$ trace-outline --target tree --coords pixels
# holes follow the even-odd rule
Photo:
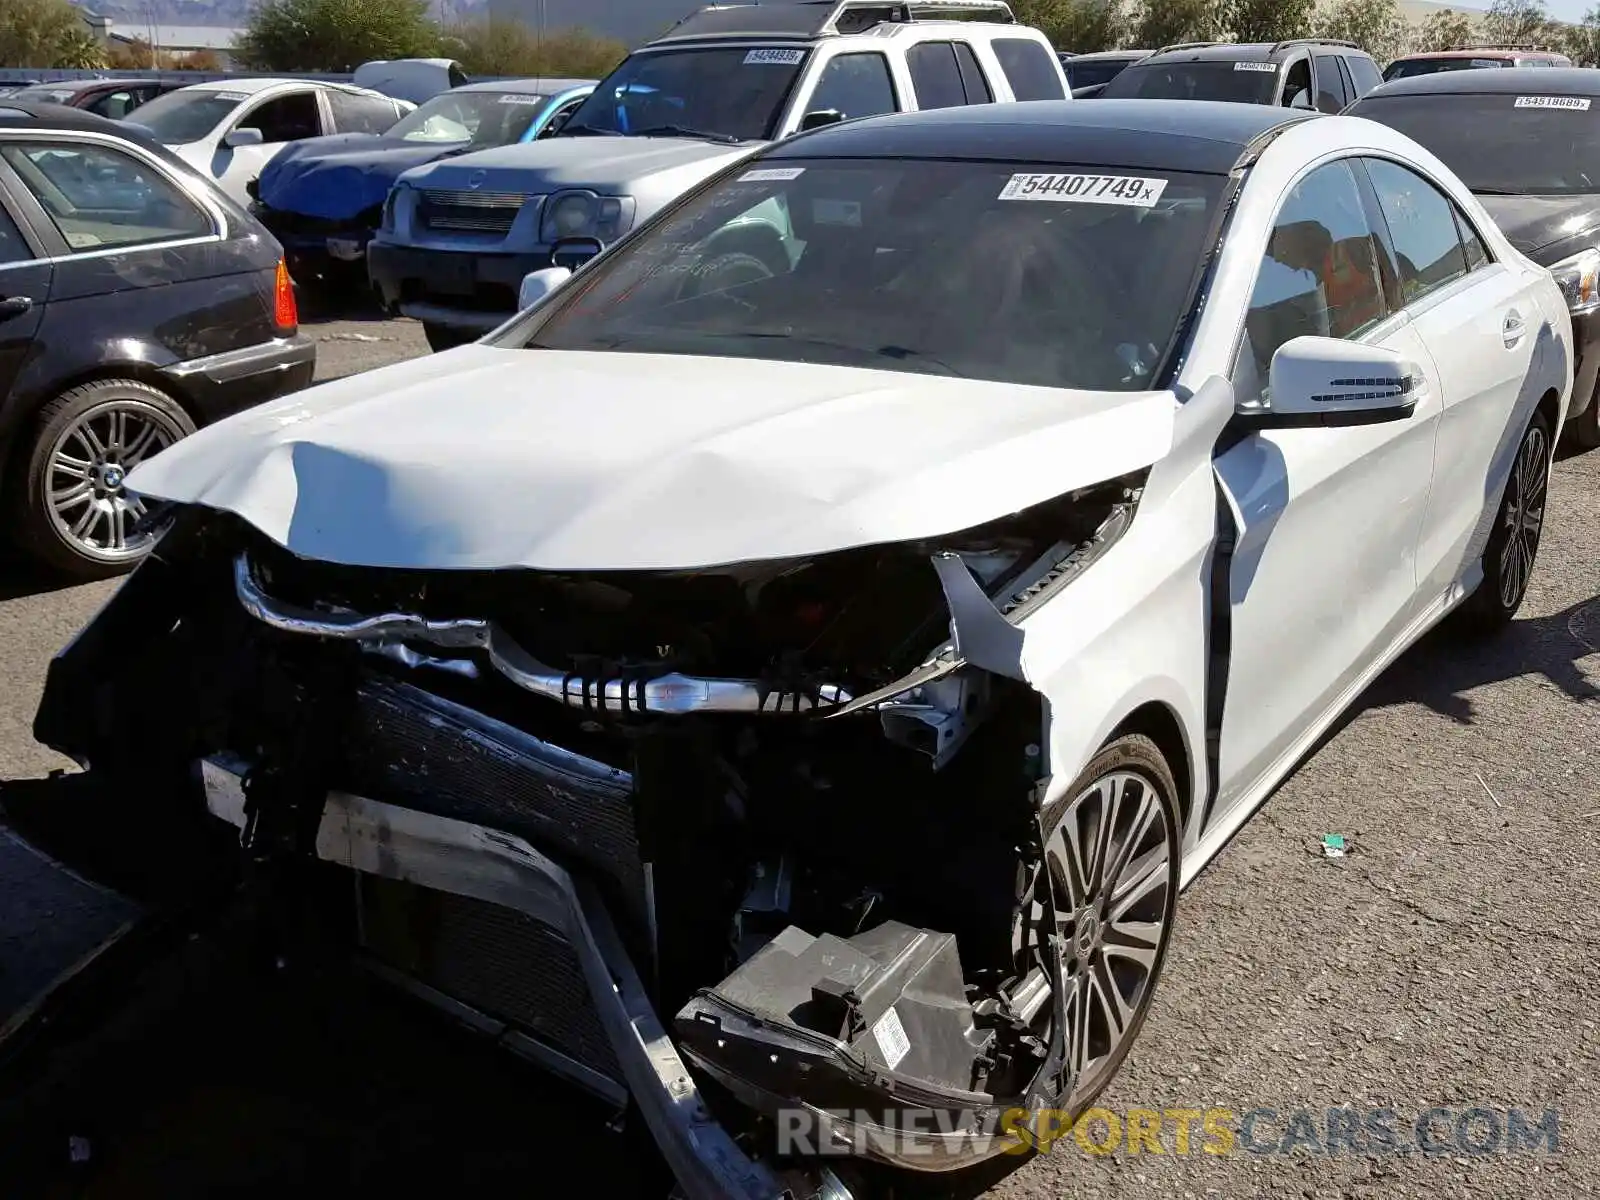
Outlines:
[[[1482,22],[1484,40],[1498,44],[1540,43],[1550,39],[1553,31],[1546,0],[1494,0]]]
[[[540,34],[515,19],[491,16],[452,27],[445,35],[444,48],[460,61],[469,74],[477,76],[541,76],[586,78],[602,78],[628,54],[624,44],[579,30]]]
[[[1120,45],[1127,28],[1127,14],[1119,0],[1015,0],[1012,7],[1019,22],[1041,30],[1058,50],[1087,53],[1113,49]]]
[[[1131,45],[1140,48],[1158,49],[1163,46],[1186,41],[1213,39],[1219,35],[1219,8],[1217,0],[1141,0],[1132,24]]]
[[[1434,52],[1461,48],[1471,43],[1476,35],[1473,21],[1463,14],[1447,8],[1430,14],[1417,31],[1411,46],[1412,52]]]
[[[0,0],[0,64],[7,67],[95,69],[105,65],[101,49],[87,31],[80,15],[66,0]]]
[[[247,30],[235,48],[235,56],[248,68],[271,71],[316,71],[349,72],[368,60],[437,56],[441,33],[427,17],[428,0],[263,0],[254,10]]]
[[[1591,67],[1600,66],[1600,7],[1594,7],[1587,12],[1581,23],[1563,27],[1558,47],[1580,67]]]
[[[1382,65],[1405,52],[1411,31],[1394,0],[1335,0],[1319,11],[1313,26],[1316,36],[1353,41],[1366,50]]]
[[[1310,33],[1314,0],[1225,0],[1220,15],[1221,25],[1240,43],[1271,42],[1306,36]]]

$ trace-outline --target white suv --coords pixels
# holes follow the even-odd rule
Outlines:
[[[1042,32],[1018,24],[1004,0],[793,0],[702,8],[626,59],[551,138],[445,159],[404,173],[392,191],[368,259],[373,282],[391,309],[422,320],[435,350],[474,339],[514,314],[522,277],[535,270],[581,262],[726,165],[771,141],[830,122],[892,112],[1012,101],[1068,99],[1070,93],[1057,56]]]

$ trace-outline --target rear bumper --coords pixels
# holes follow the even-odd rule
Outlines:
[[[370,278],[386,307],[418,319],[461,329],[488,331],[510,319],[518,311],[517,296],[525,274],[552,266],[549,251],[509,254],[486,254],[401,246],[375,241],[366,248]]]
[[[396,880],[518,912],[564,940],[580,965],[596,1015],[605,1032],[626,1086],[685,1194],[693,1200],[779,1200],[786,1187],[770,1169],[749,1159],[712,1116],[654,1009],[604,905],[590,886],[518,837],[476,824],[336,792],[330,794],[317,839],[317,856],[363,874]],[[242,828],[245,822],[244,765],[216,759],[201,763],[207,806],[214,815]]]
[[[296,335],[180,363],[164,368],[162,372],[184,396],[190,399],[202,424],[208,424],[261,403],[311,385],[315,374],[316,344],[305,334]]]

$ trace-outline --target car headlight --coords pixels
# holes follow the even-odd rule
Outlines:
[[[383,204],[379,227],[381,231],[391,233],[396,230],[396,213],[403,185],[396,185],[390,189]]]
[[[1600,249],[1590,248],[1561,261],[1549,269],[1566,299],[1572,314],[1589,313],[1600,307]]]
[[[565,238],[595,238],[604,243],[614,240],[627,230],[633,215],[634,203],[631,197],[603,197],[590,192],[567,192],[553,195],[545,205],[540,239],[548,245]]]

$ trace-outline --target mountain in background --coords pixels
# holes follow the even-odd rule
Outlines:
[[[142,25],[156,23],[171,26],[199,26],[241,28],[247,25],[255,0],[71,0],[74,6],[110,18],[116,26],[135,31]],[[429,8],[434,17],[446,23],[472,18],[487,13],[488,0],[433,0]]]

